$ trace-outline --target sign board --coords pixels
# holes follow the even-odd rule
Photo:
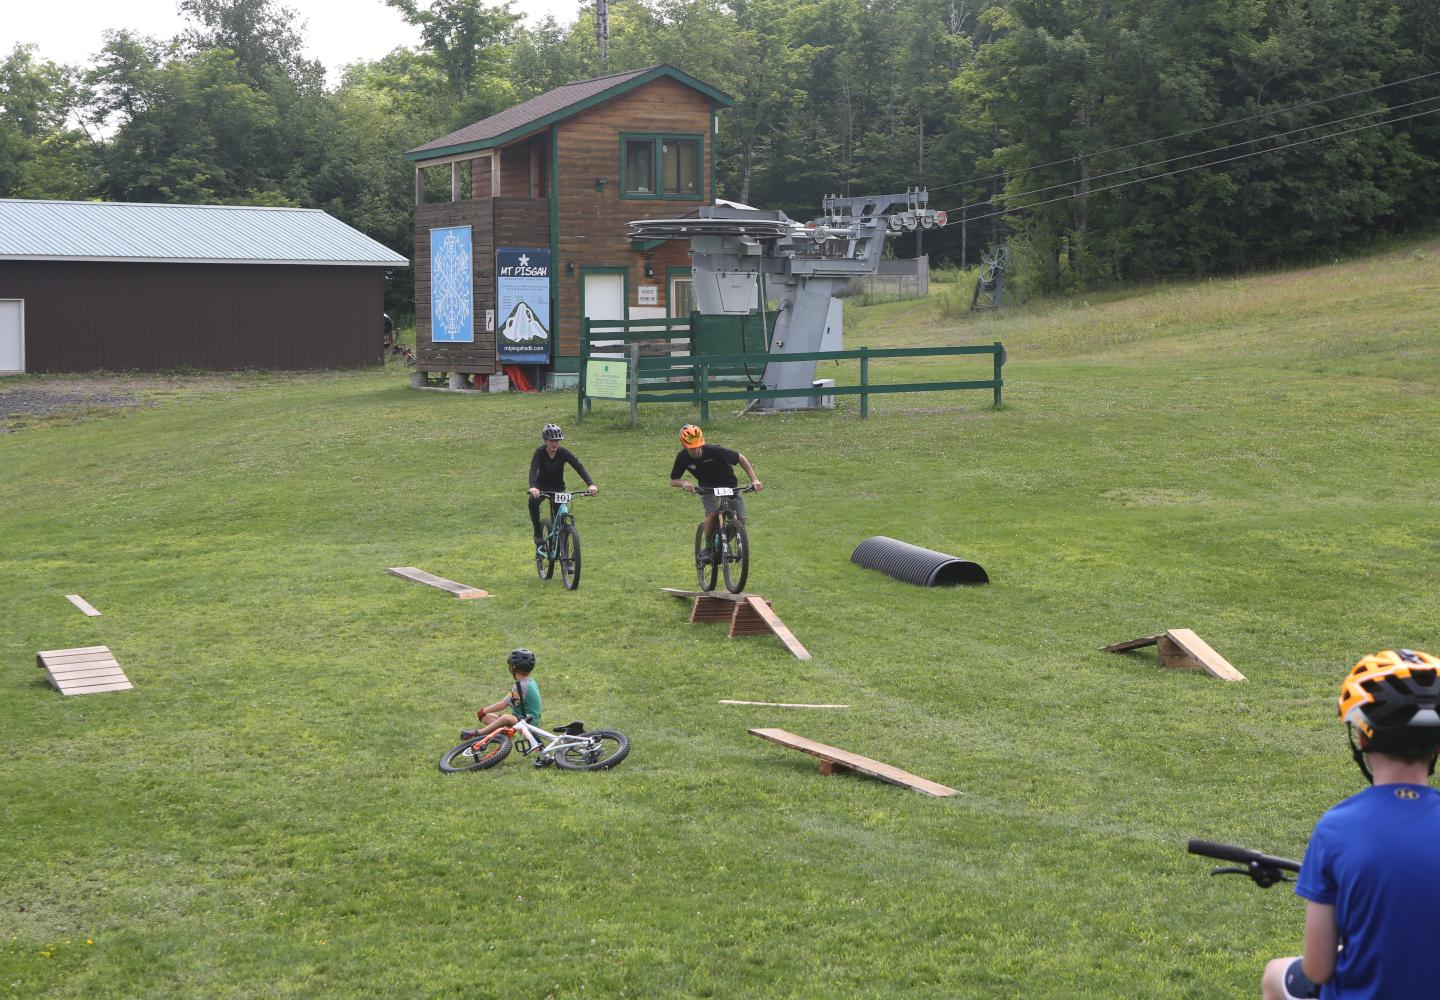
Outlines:
[[[628,398],[628,361],[613,359],[589,359],[586,366],[585,395],[595,398],[624,400]]]
[[[437,343],[474,343],[473,279],[471,226],[430,229],[431,277],[431,341]]]
[[[485,328],[486,332],[495,332],[495,311],[492,309],[487,309],[485,313]]]
[[[497,357],[502,361],[536,364],[548,363],[551,354],[550,287],[550,252],[548,248],[496,248],[497,315],[500,325],[497,335]]]
[[[642,285],[638,286],[638,299],[637,304],[641,306],[654,306],[658,304],[658,286],[653,285]]]

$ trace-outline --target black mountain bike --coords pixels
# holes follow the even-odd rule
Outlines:
[[[569,505],[573,500],[592,495],[587,493],[549,492],[542,491],[541,496],[550,498],[553,503],[552,517],[541,520],[542,542],[535,550],[535,565],[538,576],[543,580],[552,578],[557,564],[560,566],[562,582],[566,589],[575,590],[579,587],[582,566],[580,539]]]
[[[702,591],[713,591],[718,577],[723,571],[726,588],[731,593],[741,593],[748,577],[750,553],[747,534],[738,512],[737,495],[754,491],[753,484],[742,487],[695,487],[694,492],[701,495],[713,495],[719,499],[715,531],[709,539],[705,538],[705,523],[703,518],[696,530],[694,555],[698,582]]]
[[[1277,883],[1295,881],[1285,873],[1299,873],[1301,864],[1294,860],[1266,855],[1246,848],[1200,840],[1190,839],[1186,850],[1190,853],[1235,863],[1243,867],[1228,866],[1212,868],[1210,875],[1233,874],[1246,875],[1260,887],[1267,888]]]

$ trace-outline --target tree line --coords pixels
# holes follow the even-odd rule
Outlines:
[[[1029,287],[1046,292],[1128,280],[1217,273],[1312,258],[1440,218],[1440,62],[1440,4],[1421,0],[610,0],[608,59],[602,62],[591,7],[571,22],[524,23],[513,7],[472,0],[382,0],[419,29],[421,44],[348,65],[335,85],[305,52],[299,20],[278,0],[178,0],[188,27],[168,40],[113,29],[87,66],[62,65],[22,45],[0,60],[0,196],[319,207],[409,257],[414,176],[401,152],[566,82],[665,62],[733,96],[715,144],[721,196],[811,219],[824,193],[867,194],[926,187],[952,224],[922,237],[932,259],[972,264],[986,246],[1008,241],[1025,262]],[[404,278],[391,291],[396,307],[409,302]],[[916,237],[906,237],[896,252],[912,252]]]

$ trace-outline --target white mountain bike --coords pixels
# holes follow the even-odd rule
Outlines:
[[[446,773],[486,770],[497,765],[516,748],[524,756],[536,754],[535,767],[544,767],[553,763],[565,770],[594,771],[612,768],[620,764],[629,752],[629,740],[622,732],[607,729],[585,730],[582,722],[573,722],[551,733],[523,720],[511,727],[503,728],[482,737],[473,738],[446,752],[439,761],[439,769]]]

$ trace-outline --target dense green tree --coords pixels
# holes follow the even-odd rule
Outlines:
[[[78,69],[38,58],[32,46],[18,46],[0,62],[0,196],[35,198],[81,199],[93,196],[97,188],[95,145],[79,123],[89,96]]]

